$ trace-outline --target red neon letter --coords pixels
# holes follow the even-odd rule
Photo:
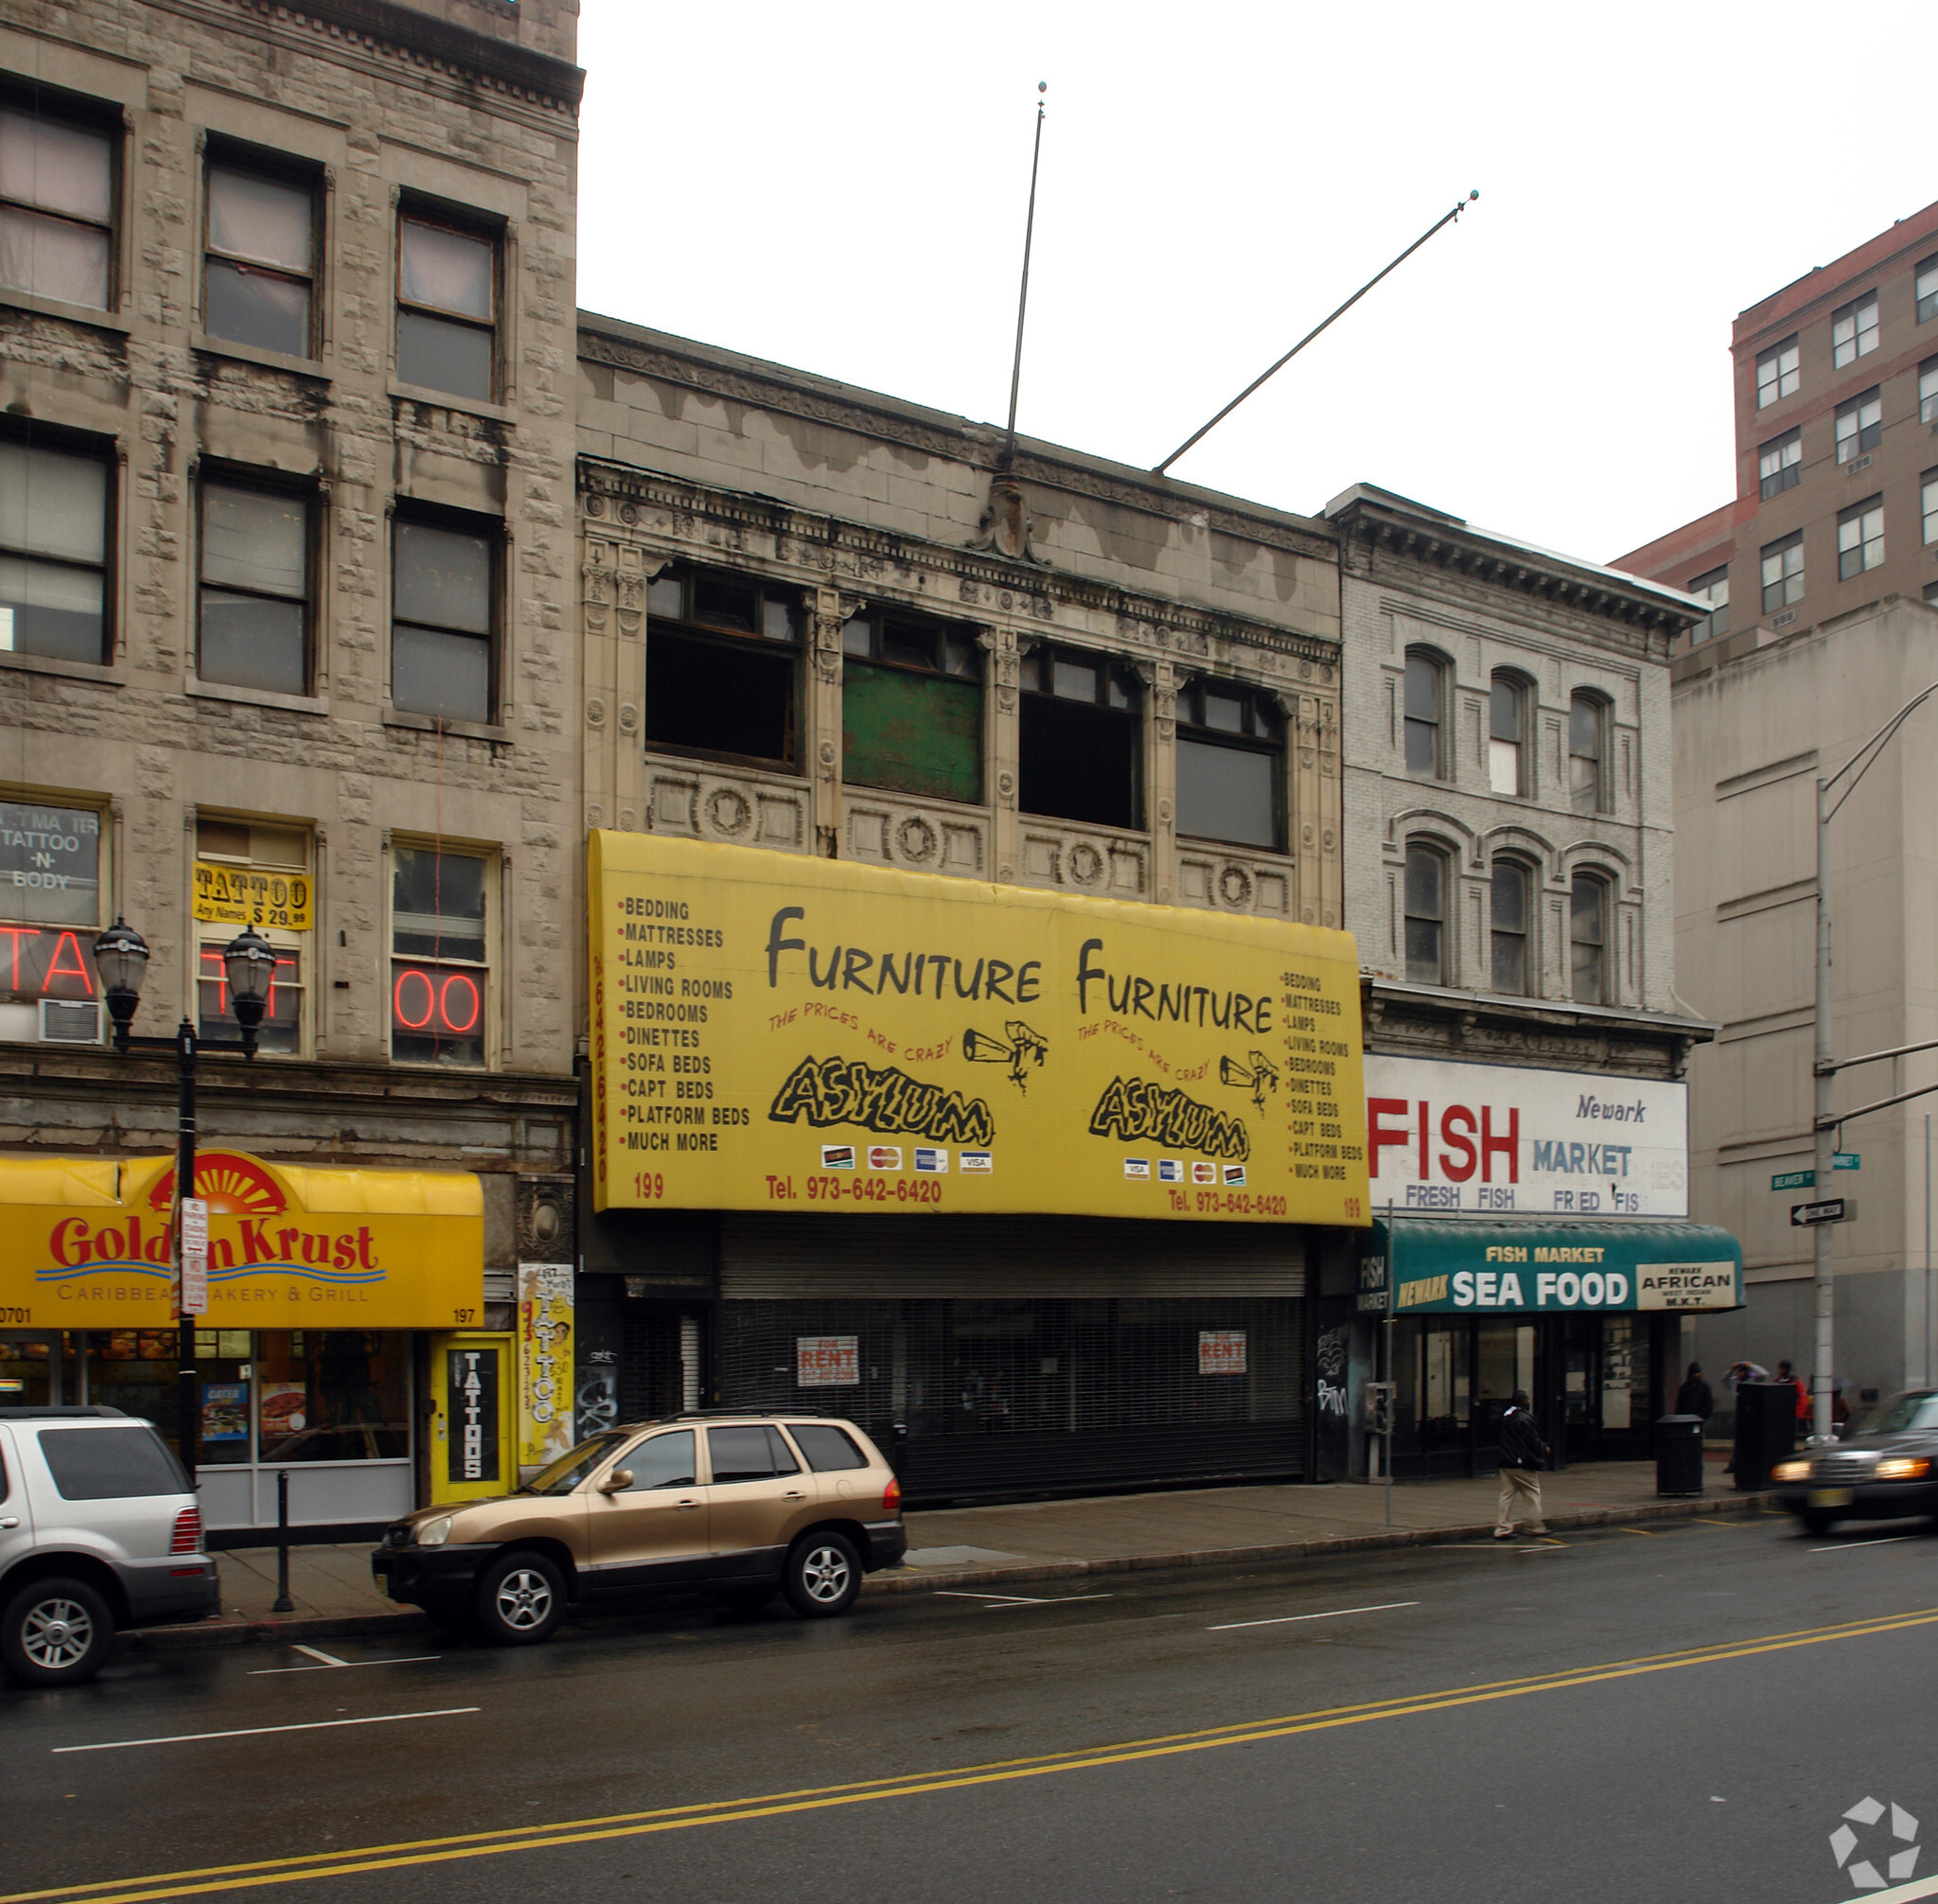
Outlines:
[[[398,974],[394,985],[394,1021],[404,1029],[418,1031],[429,1025],[435,1007],[435,996],[429,975],[418,968],[406,968]],[[407,1015],[402,1000],[403,988],[412,979],[417,980],[423,987],[426,995],[424,1014],[414,1020]]]
[[[482,997],[477,984],[464,973],[448,976],[439,990],[438,1000],[439,1014],[446,1029],[455,1033],[468,1032],[477,1026],[482,1011]],[[463,986],[469,998],[469,1016],[462,1023],[457,1022],[452,1015],[449,1001],[452,986]]]

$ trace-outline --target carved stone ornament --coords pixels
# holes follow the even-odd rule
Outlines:
[[[620,706],[618,713],[618,724],[622,733],[632,734],[638,727],[638,710],[633,704],[625,703]]]
[[[588,702],[586,718],[589,726],[596,729],[603,726],[606,716],[606,705],[602,698],[594,697]]]
[[[1032,548],[1033,520],[1029,513],[1021,485],[1013,476],[1000,471],[993,475],[988,499],[978,523],[977,537],[968,544],[972,549],[988,551],[1009,560],[1044,566],[1043,558]]]

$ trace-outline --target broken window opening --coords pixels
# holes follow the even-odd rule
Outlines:
[[[1142,690],[1134,673],[1095,653],[1042,646],[1025,659],[1020,714],[1020,805],[1031,814],[1124,830],[1141,829],[1142,759]]]
[[[712,571],[675,571],[653,581],[648,591],[644,744],[655,749],[798,771],[798,702],[802,614],[798,591],[766,585],[754,578]]]

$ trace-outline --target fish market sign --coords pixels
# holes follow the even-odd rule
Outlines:
[[[1619,1217],[1687,1216],[1687,1087],[1683,1083],[1610,1075],[1370,1055],[1365,1060],[1369,1166],[1374,1208],[1423,1212]]]

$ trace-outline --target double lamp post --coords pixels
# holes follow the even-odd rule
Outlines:
[[[200,1417],[195,1353],[196,1320],[206,1305],[205,1279],[198,1289],[186,1272],[185,1214],[196,1205],[196,1063],[201,1050],[254,1058],[257,1049],[257,1033],[272,990],[277,954],[267,940],[247,926],[223,950],[222,961],[230,1008],[241,1032],[238,1041],[203,1041],[192,1021],[185,1015],[172,1038],[135,1036],[130,1031],[151,954],[141,935],[119,919],[94,942],[96,965],[114,1028],[114,1049],[123,1056],[132,1050],[175,1052],[179,1067],[178,1134],[174,1218],[175,1306],[179,1323],[179,1450],[191,1488],[196,1484]]]

